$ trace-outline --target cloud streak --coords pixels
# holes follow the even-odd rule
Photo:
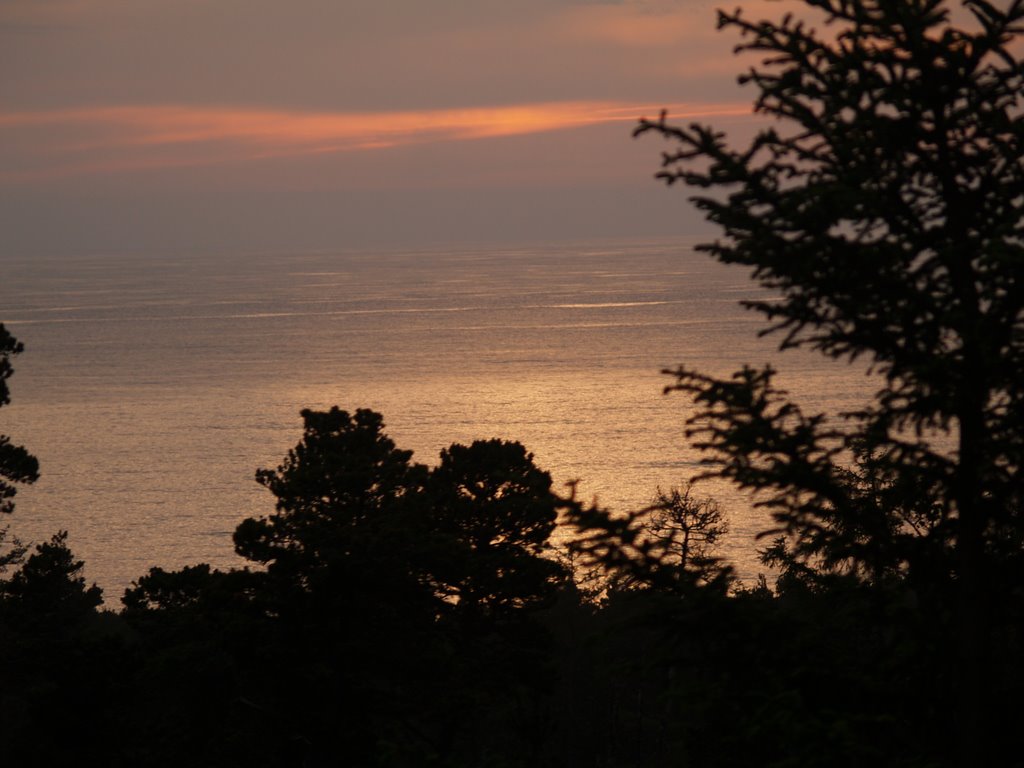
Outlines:
[[[639,116],[657,114],[662,105],[602,101],[569,101],[490,107],[377,112],[334,112],[178,106],[122,106],[0,113],[0,145],[8,145],[9,161],[0,181],[30,181],[64,176],[250,161],[271,157],[376,150],[423,143],[474,140],[559,131],[611,123],[634,122]],[[676,120],[714,116],[749,115],[749,104],[675,104],[667,107]]]

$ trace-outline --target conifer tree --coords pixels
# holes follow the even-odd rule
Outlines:
[[[698,406],[687,432],[706,453],[707,470],[757,492],[776,522],[769,558],[807,581],[834,574],[876,584],[898,580],[951,596],[958,644],[958,717],[963,764],[978,760],[986,628],[990,623],[983,600],[1024,575],[1024,516],[1021,474],[1024,431],[1024,65],[1019,57],[1024,1],[948,0],[804,0],[820,24],[787,15],[780,21],[752,21],[741,11],[719,13],[719,26],[740,32],[738,50],[761,54],[763,62],[739,79],[755,89],[755,113],[770,119],[748,144],[734,148],[723,133],[705,125],[674,126],[665,118],[642,121],[636,133],[659,133],[675,146],[664,154],[660,178],[698,190],[691,199],[722,234],[699,248],[724,263],[745,265],[774,298],[747,303],[766,317],[782,348],[806,347],[838,360],[866,359],[881,378],[872,404],[840,419],[804,412],[774,386],[772,368],[742,370],[724,381],[681,366],[675,388],[692,394]]]
[[[24,447],[12,443],[10,438],[4,434],[0,434],[0,513],[9,513],[13,511],[14,505],[13,499],[17,492],[16,483],[31,483],[38,479],[38,462]],[[23,351],[23,345],[0,324],[0,408],[10,403],[10,396],[7,380],[14,372],[10,359]]]
[[[1024,72],[1012,45],[1024,27],[1024,2],[1014,0],[1004,12],[982,0],[963,3],[975,23],[966,29],[952,24],[950,4],[939,0],[806,0],[826,15],[821,32],[788,15],[779,23],[747,20],[741,12],[720,14],[720,26],[738,29],[744,38],[737,50],[763,53],[765,62],[740,79],[756,88],[755,112],[776,119],[743,148],[731,148],[722,133],[706,126],[674,127],[663,119],[643,122],[637,132],[659,132],[679,147],[665,154],[659,177],[703,190],[692,200],[723,233],[699,248],[723,262],[750,266],[757,281],[781,299],[748,302],[771,322],[767,332],[782,334],[781,348],[808,347],[838,359],[866,358],[883,377],[873,404],[835,424],[821,414],[806,415],[773,386],[771,369],[743,371],[722,381],[682,367],[676,387],[692,393],[703,408],[690,426],[718,473],[762,492],[787,540],[780,554],[805,562],[860,571],[871,579],[925,565],[956,551],[945,565],[953,577],[970,582],[995,565],[1018,560],[1024,539],[1020,471],[1024,439],[1024,114],[1021,110]],[[899,490],[865,504],[864,482]],[[857,483],[848,472],[850,451],[861,458]],[[906,538],[928,538],[928,552]]]

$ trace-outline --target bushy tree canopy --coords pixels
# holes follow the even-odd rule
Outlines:
[[[436,590],[446,599],[455,601],[462,610],[494,613],[534,603],[550,595],[564,574],[556,561],[545,557],[561,501],[551,490],[551,476],[534,465],[532,455],[520,444],[496,439],[475,441],[469,446],[455,444],[442,451],[440,464],[431,472],[431,527],[441,534],[443,545],[432,574]]]
[[[432,470],[411,462],[412,451],[398,449],[383,432],[383,417],[369,409],[351,413],[335,408],[325,412],[303,411],[304,437],[276,470],[259,470],[257,480],[277,496],[277,513],[264,518],[244,520],[235,533],[236,550],[244,557],[267,565],[268,576],[276,585],[326,597],[377,595],[385,603],[400,596],[443,613],[456,604],[466,611],[490,612],[529,605],[550,594],[562,570],[545,556],[560,500],[551,490],[551,476],[537,468],[521,444],[499,440],[477,441],[468,446],[455,444],[442,452],[440,465]]]
[[[0,592],[9,610],[13,610],[52,617],[64,622],[88,616],[102,603],[102,590],[94,584],[87,587],[83,574],[84,562],[76,559],[67,545],[67,531],[60,531],[47,542],[38,545],[17,572],[7,581],[3,583]]]
[[[276,496],[276,513],[264,518],[245,520],[234,533],[236,551],[245,558],[267,565],[271,576],[280,583],[287,581],[301,591],[337,590],[345,580],[352,580],[350,588],[364,579],[379,579],[382,565],[402,556],[406,548],[396,545],[406,535],[407,501],[420,492],[426,479],[426,468],[410,463],[412,452],[399,450],[384,433],[381,414],[361,409],[352,414],[334,407],[326,412],[303,410],[304,436],[276,470],[258,470],[256,479]],[[393,562],[393,571],[408,574],[412,565]]]

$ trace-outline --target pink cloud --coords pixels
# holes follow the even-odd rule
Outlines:
[[[81,108],[46,111],[0,113],[0,146],[7,144],[6,154],[15,156],[0,180],[15,181],[159,167],[197,166],[293,155],[380,150],[391,147],[441,141],[474,140],[558,131],[607,123],[636,121],[641,115],[656,115],[662,105],[614,102],[572,101],[478,108],[352,113],[179,106],[138,106]],[[667,107],[676,120],[713,116],[750,114],[749,104],[680,104]]]

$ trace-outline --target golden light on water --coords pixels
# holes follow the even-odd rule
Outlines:
[[[741,278],[687,253],[684,243],[349,253],[187,255],[151,262],[127,256],[83,258],[57,269],[42,269],[26,256],[22,291],[7,296],[9,321],[28,348],[18,372],[18,396],[4,414],[12,434],[32,435],[32,449],[47,470],[45,478],[19,496],[18,534],[36,541],[55,529],[70,528],[94,579],[118,589],[156,563],[167,568],[200,561],[220,565],[234,563],[229,534],[243,517],[270,514],[274,500],[252,480],[257,467],[274,467],[301,436],[300,409],[370,408],[383,414],[388,435],[423,464],[436,465],[441,449],[495,437],[522,442],[563,492],[569,480],[580,480],[579,497],[620,511],[648,505],[657,486],[676,486],[692,474],[698,457],[681,441],[686,399],[662,394],[661,368],[686,359],[719,370],[760,347],[732,292]],[[743,518],[744,503],[709,487],[735,517],[737,550],[745,548],[761,520]],[[179,478],[192,478],[183,494]]]

